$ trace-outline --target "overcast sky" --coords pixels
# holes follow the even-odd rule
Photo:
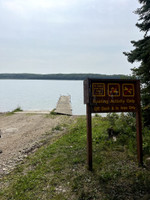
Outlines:
[[[140,5],[137,0],[0,0],[0,73],[83,73],[119,74],[131,74],[130,69],[136,65],[138,66],[138,63],[133,65],[127,62],[127,58],[123,55],[122,51],[129,51],[133,48],[130,42],[132,40],[139,40],[143,35],[135,25],[139,17],[132,12],[142,5]]]

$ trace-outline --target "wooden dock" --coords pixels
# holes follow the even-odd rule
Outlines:
[[[71,100],[71,96],[60,96],[60,97],[57,104],[55,111],[55,113],[59,114],[68,115],[72,115]]]

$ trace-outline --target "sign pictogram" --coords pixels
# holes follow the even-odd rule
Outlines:
[[[95,96],[102,96],[100,97],[105,96],[105,84],[103,83],[93,83],[92,86],[92,95]]]
[[[120,85],[117,83],[108,83],[108,95],[110,96],[114,96],[115,97],[120,96]]]
[[[122,84],[123,96],[126,97],[133,97],[135,92],[134,91],[134,84],[125,83],[127,84]]]

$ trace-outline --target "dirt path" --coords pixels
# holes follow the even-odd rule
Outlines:
[[[46,140],[48,138],[52,140],[53,140],[58,137],[63,133],[63,131],[59,131],[51,132],[52,129],[60,124],[65,123],[65,124],[70,123],[70,122],[75,120],[76,116],[59,116],[61,115],[55,116],[51,116],[51,117],[45,114],[27,114],[23,113],[21,114],[15,114],[11,115],[5,114],[0,114],[0,128],[1,132],[0,145],[0,150],[2,150],[2,153],[0,153],[0,176],[1,176],[8,173],[21,161],[26,157],[27,157],[29,153],[35,151],[38,147],[42,145],[42,140]]]

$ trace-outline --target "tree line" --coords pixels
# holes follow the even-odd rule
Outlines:
[[[127,79],[132,77],[125,75],[113,75],[97,74],[65,74],[32,74],[20,73],[22,74],[14,73],[2,73],[4,74],[0,74],[0,79],[23,79],[40,80],[84,80],[88,78],[95,79],[93,78],[102,79]]]
[[[142,6],[135,11],[136,12],[134,13],[139,15],[139,19],[136,25],[140,30],[143,34],[143,38],[137,41],[131,41],[132,45],[133,45],[134,49],[129,52],[124,52],[124,53],[127,57],[129,62],[132,63],[139,63],[139,66],[132,68],[133,75],[134,75],[140,79],[141,83],[141,87],[142,107],[142,112],[145,126],[150,126],[150,0],[139,0],[139,2]]]

